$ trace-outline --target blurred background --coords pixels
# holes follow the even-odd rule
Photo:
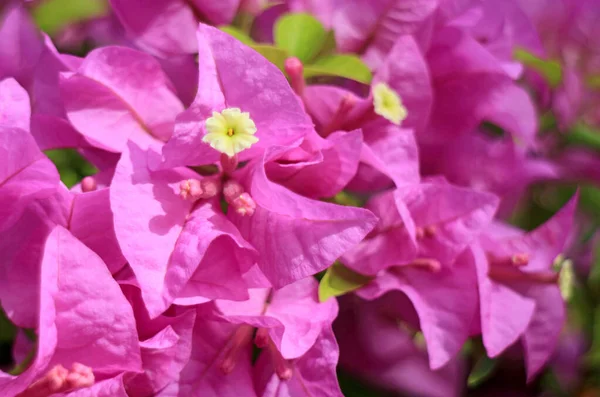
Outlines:
[[[351,295],[340,297],[340,316],[335,325],[341,349],[339,377],[344,393],[349,397],[370,396],[406,396],[443,397],[456,395],[473,396],[557,396],[600,397],[600,231],[600,49],[600,1],[537,1],[521,0],[520,5],[535,26],[545,50],[545,57],[538,56],[534,49],[516,46],[512,50],[514,59],[526,67],[520,82],[534,99],[539,115],[538,132],[539,156],[551,162],[559,177],[530,183],[518,192],[504,215],[509,222],[530,231],[551,217],[579,188],[580,202],[575,231],[569,251],[563,256],[572,264],[573,277],[565,288],[568,310],[568,321],[555,354],[547,369],[531,383],[526,382],[522,353],[518,347],[495,359],[487,357],[480,338],[474,338],[465,345],[461,355],[440,371],[430,371],[422,335],[378,312],[379,308],[371,302],[364,302]],[[129,45],[124,29],[113,13],[108,0],[35,0],[24,3],[36,25],[51,38],[60,52],[83,56],[95,47],[111,44]],[[98,170],[74,149],[45,152],[58,168],[63,182],[70,188],[85,176],[94,174]],[[260,32],[252,29],[253,20],[260,17],[242,10],[226,30],[243,39],[253,34],[252,39],[261,42]],[[0,315],[0,364],[9,362],[16,330]],[[359,82],[368,71],[362,63],[345,65],[345,76]],[[480,127],[491,137],[504,134],[495,124],[487,124]],[[263,53],[276,64],[281,63],[276,50],[268,49]],[[11,2],[3,1],[0,5],[6,9]],[[512,164],[507,162],[507,174],[511,173]],[[489,0],[498,5],[505,0]]]

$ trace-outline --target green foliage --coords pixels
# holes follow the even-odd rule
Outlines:
[[[285,50],[269,45],[259,45],[250,46],[262,55],[268,60],[275,65],[282,71],[284,71],[285,65],[285,60],[290,56]]]
[[[334,32],[326,29],[315,17],[304,13],[286,13],[276,23],[274,29],[274,37],[275,45],[270,44],[256,43],[248,34],[250,27],[235,23],[230,26],[220,26],[221,30],[229,34],[257,51],[284,72],[285,60],[289,57],[297,57],[304,64],[304,77],[308,78],[320,76],[339,77],[350,79],[365,84],[370,84],[372,77],[371,69],[358,56],[351,54],[336,54],[336,44]]]
[[[7,317],[1,306],[0,308],[0,342],[8,342],[12,341],[15,337],[16,333],[16,327],[12,323]]]
[[[372,79],[372,74],[367,65],[362,62],[358,56],[347,54],[334,54],[323,58],[317,59],[313,64],[307,65],[304,69],[304,77],[310,77],[323,75],[343,77],[354,80],[368,85]]]
[[[469,375],[467,380],[467,384],[469,388],[475,388],[481,385],[492,376],[496,368],[497,362],[496,360],[490,358],[483,354],[476,362],[471,371]]]
[[[599,151],[600,151],[600,130],[593,127],[584,123],[580,122],[575,125],[571,130],[566,137],[568,143],[571,144],[583,146]]]
[[[328,269],[319,284],[319,300],[323,302],[332,297],[336,297],[358,289],[372,280],[372,277],[365,276],[355,272],[337,261]]]
[[[53,161],[59,172],[62,182],[69,188],[76,184],[85,176],[94,175],[97,171],[97,169],[83,158],[75,149],[58,149],[54,150],[49,150],[44,153]]]
[[[241,42],[247,45],[251,46],[256,44],[254,40],[248,35],[243,31],[233,26],[223,26],[219,27],[219,29],[224,32],[229,34],[240,41]]]
[[[108,0],[46,0],[39,3],[32,11],[32,15],[37,25],[44,31],[50,35],[54,35],[68,25],[104,15],[109,11]]]
[[[561,82],[563,77],[562,66],[557,60],[545,60],[524,49],[520,48],[514,52],[514,58],[522,63],[526,66],[540,73],[552,87],[557,87]]]
[[[294,13],[292,14],[284,14],[276,23],[274,29],[274,41],[277,46],[285,50],[292,56],[299,58],[303,63],[307,63],[314,59],[321,49],[327,38],[327,32],[323,26],[316,18],[309,14],[303,13]]]

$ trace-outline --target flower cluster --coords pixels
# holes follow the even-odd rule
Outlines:
[[[572,44],[580,32],[555,37],[543,28],[568,14],[524,1],[362,0],[289,1],[276,4],[254,0],[112,0],[103,15],[65,26],[49,38],[31,19],[44,4],[9,2],[1,9],[0,90],[0,322],[10,331],[0,339],[13,350],[0,375],[0,395],[17,397],[76,396],[342,396],[336,372],[337,365],[379,387],[426,396],[460,395],[465,364],[461,358],[469,346],[487,361],[507,353],[524,357],[527,381],[536,381],[554,355],[566,319],[565,302],[574,282],[572,265],[563,255],[575,252],[577,231],[573,224],[579,193],[568,195],[543,219],[525,230],[508,223],[510,215],[522,210],[535,183],[600,180],[597,151],[564,145],[571,128],[599,124],[598,91],[583,87],[599,64],[600,54],[575,55],[593,47]],[[94,172],[67,185],[53,154],[64,149],[94,165]],[[583,10],[565,0],[569,18],[600,11],[594,0]],[[555,116],[547,134],[539,135],[538,115],[547,111]],[[92,47],[76,56],[62,48]],[[551,66],[562,67],[560,79],[552,79]]]

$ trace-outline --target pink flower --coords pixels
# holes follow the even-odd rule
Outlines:
[[[473,249],[476,259],[481,307],[481,321],[483,341],[489,355],[495,357],[518,340],[522,340],[525,349],[528,379],[533,379],[549,359],[555,347],[564,322],[565,309],[558,285],[558,274],[551,269],[555,259],[563,250],[570,232],[572,219],[577,200],[577,195],[550,220],[535,230],[525,234],[517,230],[495,229],[481,238],[481,245],[475,245]]]

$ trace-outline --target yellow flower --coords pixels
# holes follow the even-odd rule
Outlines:
[[[240,152],[251,147],[255,143],[259,140],[255,135],[257,129],[248,112],[243,112],[238,108],[226,108],[221,113],[213,111],[212,116],[206,120],[205,125],[207,133],[202,140],[213,148],[231,157]]]
[[[373,87],[374,105],[375,113],[385,118],[396,125],[400,125],[403,120],[407,117],[407,110],[403,105],[401,99],[398,94],[387,85],[387,84],[380,82]]]

